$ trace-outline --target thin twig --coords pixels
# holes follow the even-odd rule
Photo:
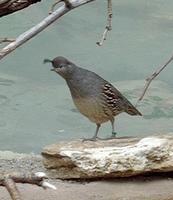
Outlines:
[[[97,42],[95,43],[99,46],[102,46],[104,41],[106,40],[108,31],[111,31],[112,29],[112,0],[107,0],[107,24],[104,31],[102,35],[102,37],[100,41],[101,42]]]
[[[4,57],[29,40],[35,36],[42,31],[59,18],[73,9],[88,3],[95,1],[96,0],[69,0],[70,4],[71,4],[71,8],[66,7],[68,6],[63,5],[61,6],[51,14],[48,16],[38,24],[27,31],[18,36],[14,42],[12,42],[6,46],[2,49],[0,51],[0,60]]]
[[[165,67],[166,69],[166,67],[173,59],[173,55],[168,59],[170,60],[166,61],[166,63],[160,67],[151,75],[147,78],[146,79],[146,83],[142,92],[142,93],[137,102],[136,105],[137,107],[138,104],[143,98],[153,79],[157,77],[161,72]]]
[[[49,14],[52,14],[54,11],[55,6],[61,1],[59,0],[54,3],[52,5],[49,11]]]
[[[68,0],[58,0],[54,3],[53,3],[50,9],[49,14],[52,14],[53,11],[54,13],[54,9],[57,4],[61,2],[64,2],[66,6],[66,7],[71,8],[72,5],[71,4]]]
[[[0,44],[6,42],[14,42],[15,40],[16,39],[8,38],[0,38]]]
[[[10,195],[12,200],[22,200],[19,190],[18,190],[16,185],[14,181],[10,178],[6,178],[4,181],[4,185],[8,191]]]

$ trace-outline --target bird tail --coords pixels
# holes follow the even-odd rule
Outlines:
[[[127,113],[131,115],[138,115],[142,116],[141,112],[138,111],[133,105],[129,105],[126,110]]]

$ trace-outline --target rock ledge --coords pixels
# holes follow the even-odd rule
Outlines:
[[[47,168],[49,174],[54,177],[64,179],[92,179],[101,177],[105,178],[120,177],[125,177],[137,175],[142,174],[149,172],[168,172],[173,171],[173,133],[163,135],[146,137],[141,139],[137,138],[122,138],[111,140],[105,141],[101,140],[94,142],[86,141],[88,142],[83,142],[80,140],[68,142],[62,142],[57,144],[53,144],[48,146],[43,149],[42,153],[44,166]]]

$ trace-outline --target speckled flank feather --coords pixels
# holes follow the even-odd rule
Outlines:
[[[116,115],[123,111],[126,112],[131,115],[142,115],[125,97],[116,89],[111,84],[107,83],[105,85],[104,83],[102,94],[105,98],[106,103],[107,101],[107,106],[112,110],[114,115]]]

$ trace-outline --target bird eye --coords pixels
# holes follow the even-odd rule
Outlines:
[[[62,68],[63,66],[64,65],[59,65],[59,68]]]

